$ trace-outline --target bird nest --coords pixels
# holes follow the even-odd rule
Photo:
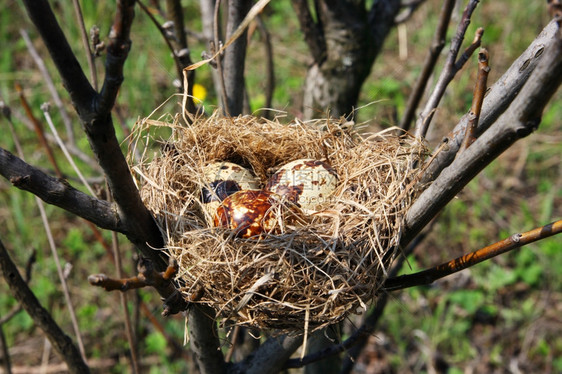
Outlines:
[[[133,168],[143,201],[152,213],[166,240],[165,252],[176,259],[179,264],[177,280],[184,297],[189,301],[209,305],[217,312],[217,318],[245,326],[299,333],[312,330],[340,321],[350,314],[364,310],[377,294],[386,278],[386,271],[398,250],[404,214],[419,192],[416,182],[421,171],[414,166],[426,156],[426,148],[417,140],[408,134],[393,129],[361,137],[346,121],[324,120],[284,124],[251,116],[227,118],[215,114],[207,118],[196,118],[191,125],[181,125],[178,117],[169,122],[145,119],[137,123],[133,151],[138,154],[143,143],[141,159]],[[212,216],[201,197],[210,184],[204,170],[206,165],[219,161],[228,161],[249,169],[259,180],[260,188],[264,188],[272,173],[281,166],[297,159],[320,160],[331,166],[337,177],[336,189],[312,212],[306,212],[294,206],[275,216],[275,228],[254,237],[241,237],[229,227],[215,226]],[[160,143],[159,151],[149,157],[150,144]],[[168,129],[169,139],[157,140],[163,129]]]

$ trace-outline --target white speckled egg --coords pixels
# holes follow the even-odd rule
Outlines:
[[[259,180],[253,175],[251,171],[239,165],[229,162],[215,162],[204,167],[205,182],[210,183],[218,181],[233,181],[237,183],[241,190],[250,190],[259,189]]]
[[[247,169],[239,165],[229,162],[215,162],[204,167],[204,184],[201,190],[201,199],[203,203],[203,208],[206,212],[209,222],[212,222],[214,216],[217,208],[221,203],[225,199],[236,192],[244,190],[255,190],[259,189],[259,180]]]
[[[301,159],[291,162],[283,166],[274,174],[270,178],[265,189],[282,196],[295,204],[307,213],[312,213],[319,210],[324,205],[329,202],[330,195],[334,192],[338,182],[338,178],[334,169],[327,163],[322,161],[310,159]]]

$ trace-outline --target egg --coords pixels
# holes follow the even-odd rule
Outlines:
[[[244,190],[259,189],[259,179],[254,176],[251,171],[239,165],[229,162],[216,162],[205,166],[203,170],[205,182],[210,183],[217,181],[235,181],[239,186],[240,190]]]
[[[338,179],[336,172],[328,163],[322,161],[310,159],[300,159],[291,162],[283,166],[269,178],[266,189],[283,197],[287,200],[293,203],[307,213],[314,213],[327,203],[331,195],[337,187]]]
[[[269,191],[262,190],[256,191],[249,190],[237,192],[227,197],[217,209],[214,221],[214,226],[225,227],[234,230],[236,237],[247,238],[256,237],[266,233],[278,233],[278,228],[277,211],[280,206],[280,201],[278,196]]]
[[[203,170],[204,178],[204,184],[201,189],[201,198],[203,211],[210,222],[212,224],[217,208],[224,199],[236,192],[243,190],[257,190],[259,187],[259,180],[247,169],[239,165],[229,162],[216,162],[205,166]]]

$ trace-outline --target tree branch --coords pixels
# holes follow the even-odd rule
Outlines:
[[[450,21],[452,12],[455,4],[455,0],[446,0],[442,7],[437,28],[430,47],[421,73],[417,80],[408,100],[405,112],[400,123],[401,128],[408,131],[415,115],[415,112],[420,102],[428,81],[435,68],[438,59],[441,52],[444,47],[445,43],[447,29]]]
[[[91,146],[106,176],[112,195],[119,209],[119,215],[125,227],[130,241],[147,257],[151,259],[159,270],[166,269],[166,263],[153,248],[161,248],[164,244],[163,239],[152,217],[142,202],[116,137],[110,112],[123,79],[123,65],[127,57],[130,46],[129,33],[134,14],[133,8],[134,0],[118,0],[116,16],[110,35],[110,41],[107,48],[106,73],[102,90],[100,96],[92,88],[80,67],[47,1],[43,0],[34,1],[24,0],[24,4],[31,19],[36,26],[51,55],[83,125]]]
[[[172,256],[170,262],[165,272],[156,272],[150,261],[143,260],[139,261],[138,266],[139,274],[135,277],[124,279],[114,279],[102,274],[92,275],[87,278],[91,285],[102,287],[107,291],[111,291],[118,290],[124,292],[133,289],[149,286],[157,290],[164,301],[162,316],[165,316],[178,313],[187,309],[187,304],[181,295],[173,285],[173,279],[178,270],[178,264]]]
[[[432,283],[436,280],[465,269],[491,258],[539,240],[558,234],[562,232],[562,219],[527,232],[514,234],[503,240],[447,262],[429,269],[420,272],[389,278],[385,281],[383,289],[387,291],[394,291],[406,288],[423,285],[428,285]]]
[[[532,75],[511,104],[508,110],[464,152],[458,155],[451,165],[441,172],[439,176],[420,196],[410,208],[405,219],[405,232],[402,238],[402,244],[407,243],[477,174],[486,166],[517,140],[528,135],[538,127],[541,119],[542,111],[561,83],[562,79],[562,38],[558,29],[554,43],[545,52]]]
[[[304,35],[304,39],[308,46],[312,55],[315,64],[320,64],[326,59],[326,42],[321,27],[313,20],[307,0],[292,0],[292,4],[300,25],[301,30]]]
[[[276,373],[280,371],[284,368],[289,358],[300,346],[303,340],[303,336],[291,336],[284,335],[276,337],[271,337],[255,351],[252,356],[234,366],[232,373],[258,374],[265,373]]]
[[[244,71],[247,42],[247,31],[245,30],[243,34],[228,47],[225,51],[223,66],[224,81],[226,90],[226,100],[229,116],[235,116],[241,114],[243,109],[244,75]],[[241,24],[252,5],[252,0],[229,0],[228,5],[228,19],[226,33],[226,39],[229,39]]]
[[[82,358],[80,353],[72,341],[61,329],[53,319],[51,315],[41,305],[18,271],[10,256],[0,240],[0,270],[13,295],[23,307],[36,324],[45,334],[60,357],[67,365],[70,372],[79,374],[90,372],[89,368]]]
[[[490,69],[489,64],[489,56],[488,51],[484,48],[482,48],[478,56],[478,70],[471,109],[469,113],[470,118],[460,150],[461,152],[470,146],[476,138],[476,130],[481,111],[483,101],[487,87],[487,80]]]
[[[94,223],[99,227],[123,233],[128,232],[117,214],[116,207],[107,201],[99,200],[84,193],[72,187],[66,181],[52,177],[31,166],[16,156],[4,149],[0,147],[0,174],[12,183],[15,187],[32,193],[40,198],[48,204],[52,204]]]
[[[189,335],[191,343],[190,347],[193,352],[201,374],[221,374],[226,373],[226,366],[222,352],[220,348],[214,310],[207,306],[195,304],[191,304],[188,309]]]
[[[478,29],[472,43],[457,61],[457,57],[464,38],[465,33],[469,25],[472,14],[480,0],[470,0],[465,9],[461,20],[459,24],[455,35],[452,40],[450,49],[445,66],[439,77],[435,87],[422,112],[419,116],[416,122],[416,136],[422,138],[426,136],[429,125],[433,117],[435,110],[438,106],[441,99],[445,92],[446,88],[456,74],[464,64],[474,49],[480,46],[480,39],[483,33],[482,29]]]
[[[545,49],[556,42],[554,37],[558,29],[556,22],[552,20],[528,47],[513,63],[497,82],[491,86],[484,100],[476,131],[476,135],[483,132],[490,127],[507,108],[517,95],[537,65]],[[424,173],[421,184],[433,181],[445,167],[449,166],[458,151],[466,130],[470,117],[467,113],[460,121],[453,130],[444,140],[446,147],[438,153]]]

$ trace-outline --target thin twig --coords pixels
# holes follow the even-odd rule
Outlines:
[[[83,359],[86,361],[86,354],[74,308],[71,300],[67,282],[64,275],[50,226],[43,202],[36,195],[35,198],[46,233],[49,245],[56,267],[69,313],[79,349]],[[23,150],[13,127],[10,122],[10,130],[15,145],[21,158],[23,159]]]
[[[464,151],[467,148],[476,140],[476,130],[481,111],[483,101],[487,88],[487,80],[490,69],[488,62],[489,62],[489,55],[486,49],[482,48],[478,55],[478,71],[476,84],[474,90],[472,105],[469,115],[469,120],[463,142],[459,151],[460,152]]]
[[[41,123],[35,116],[32,111],[20,85],[16,84],[15,88],[18,93],[20,98],[20,102],[28,118],[33,125],[36,133],[41,144],[45,149],[48,158],[50,162],[53,166],[56,174],[61,179],[63,175],[55,160],[54,154],[45,137],[43,127]],[[13,123],[11,122],[11,118],[9,118],[10,123],[13,127]]]
[[[526,232],[514,234],[503,240],[447,262],[426,270],[417,273],[404,275],[387,279],[384,285],[385,291],[394,291],[415,286],[431,284],[436,280],[465,269],[491,258],[539,240],[544,239],[562,232],[562,219],[546,225]]]
[[[25,42],[27,48],[42,76],[52,98],[59,111],[62,120],[65,127],[69,142],[75,146],[76,141],[71,119],[54,84],[50,74],[47,69],[43,60],[31,41],[27,33],[24,29],[20,29],[20,33]]]
[[[92,275],[87,278],[90,284],[96,286],[101,287],[108,291],[118,290],[124,292],[133,289],[141,288],[149,286],[154,288],[164,299],[164,303],[162,315],[165,316],[179,312],[187,309],[187,303],[173,285],[174,276],[178,270],[178,265],[174,258],[170,256],[170,263],[164,272],[157,272],[152,265],[150,261],[145,261],[141,260],[138,265],[139,274],[135,277],[120,279],[115,279],[103,274]]]
[[[466,60],[469,56],[468,52],[477,48],[480,46],[480,41],[483,31],[481,28],[477,30],[475,37],[471,45],[465,51],[457,62],[457,57],[464,38],[465,33],[469,25],[472,14],[480,0],[470,0],[465,9],[461,20],[459,24],[455,35],[452,40],[449,54],[445,66],[431,95],[424,109],[416,121],[416,136],[422,138],[426,136],[429,126],[438,105],[445,92],[446,88],[451,81],[462,66],[461,62]]]
[[[2,323],[1,325],[0,323],[0,351],[2,354],[2,362],[4,370],[4,373],[9,374],[13,373],[12,372],[11,365],[11,360],[9,350],[5,336]]]
[[[72,157],[69,153],[64,143],[60,137],[53,122],[49,112],[49,106],[44,103],[41,107],[45,118],[49,127],[59,146],[63,153],[82,183],[86,188],[91,195],[95,197],[95,194],[91,187],[75,163]],[[52,162],[56,170],[58,170],[57,163],[53,157]],[[44,145],[47,144],[45,140]]]
[[[508,107],[520,91],[539,62],[545,49],[554,43],[553,36],[557,33],[558,27],[555,21],[551,21],[516,60],[512,64],[509,68],[489,89],[482,107],[477,129],[477,134],[482,133],[491,126]],[[420,183],[426,184],[436,179],[443,169],[451,164],[459,150],[470,117],[466,113],[450,134],[445,137],[442,142],[441,150],[427,167]]]
[[[220,95],[224,113],[226,116],[230,116],[230,113],[228,105],[228,97],[226,89],[224,74],[222,63],[223,54],[219,54],[214,61],[216,63],[220,87],[221,94]],[[214,10],[214,17],[213,28],[214,40],[211,46],[211,54],[213,55],[219,50],[221,46],[220,41],[219,28],[220,22],[219,18],[220,14],[220,8],[221,0],[216,0]]]
[[[36,324],[45,334],[51,343],[57,353],[67,365],[70,372],[80,374],[91,372],[90,371],[80,352],[69,337],[64,333],[54,320],[47,310],[43,308],[27,284],[21,276],[9,255],[2,242],[0,240],[0,272],[9,286],[13,295],[23,307]]]
[[[412,239],[424,226],[431,219],[452,199],[485,167],[516,141],[529,135],[538,128],[545,107],[559,87],[562,82],[562,37],[558,31],[553,41],[545,51],[540,61],[524,86],[511,103],[509,109],[496,120],[494,124],[478,137],[476,141],[462,153],[457,156],[450,166],[443,170],[431,185],[426,188],[406,213],[405,231],[401,240],[403,245]]]
[[[126,335],[130,349],[133,373],[136,374],[140,373],[139,369],[140,367],[139,362],[137,345],[131,323],[126,293],[120,293],[120,299],[123,310]],[[114,253],[114,258],[118,277],[121,278],[123,275],[121,260],[121,256],[117,233],[112,232],[112,245]]]
[[[98,87],[97,78],[97,73],[94,58],[89,42],[88,33],[86,29],[82,12],[79,1],[77,0],[73,0],[73,7],[75,11],[76,18],[78,23],[83,45],[84,49],[86,53],[86,57],[88,65],[90,72],[90,77],[93,88],[97,91]]]
[[[401,129],[408,131],[413,120],[417,109],[430,77],[434,70],[439,56],[445,44],[446,34],[456,0],[446,0],[441,9],[439,20],[432,42],[421,73],[416,82],[413,90],[409,97],[405,111],[400,124]]]

